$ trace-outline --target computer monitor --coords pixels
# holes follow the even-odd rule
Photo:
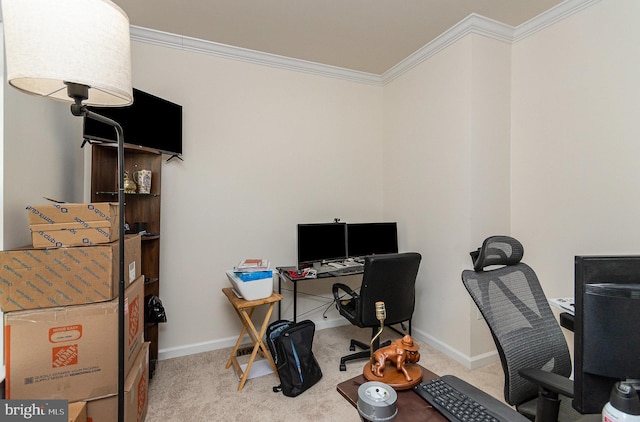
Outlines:
[[[600,413],[609,399],[612,387],[618,381],[630,378],[640,379],[640,287],[640,256],[575,256],[575,310],[574,333],[574,392],[573,407],[581,413]]]
[[[318,263],[342,260],[347,259],[346,230],[346,223],[315,223],[313,224],[298,224],[297,229],[297,240],[298,268],[306,268]]]
[[[397,222],[379,222],[377,223],[351,223],[347,224],[347,248],[348,256],[352,258],[357,258],[370,255],[394,253],[398,252]]]

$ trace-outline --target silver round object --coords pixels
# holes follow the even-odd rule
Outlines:
[[[375,381],[371,381],[362,384],[358,389],[358,397],[357,408],[360,415],[365,419],[372,422],[393,420],[397,413],[397,392],[387,384]]]

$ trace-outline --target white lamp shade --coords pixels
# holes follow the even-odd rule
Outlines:
[[[88,98],[84,103],[88,105],[119,106],[131,104],[133,100],[131,81],[130,35],[128,17],[118,6],[108,0],[2,0],[2,7],[4,26],[7,75],[8,82],[21,91],[62,101],[73,102],[68,96],[65,81],[89,86]]]

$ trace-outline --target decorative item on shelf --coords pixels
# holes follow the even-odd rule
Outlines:
[[[135,193],[137,189],[136,186],[135,182],[129,178],[128,171],[124,171],[124,192],[127,193]]]
[[[386,318],[386,310],[384,302],[375,302],[376,317],[380,322],[380,328],[371,341],[371,356],[370,361],[364,366],[363,375],[368,381],[379,381],[389,385],[396,390],[404,390],[412,388],[422,381],[422,370],[417,364],[420,358],[419,347],[413,340],[410,335],[405,335],[404,337],[393,342],[388,346],[373,350],[373,345],[375,341],[381,334],[384,328],[384,321]]]
[[[134,172],[133,174],[133,178],[135,182],[138,186],[138,193],[143,194],[151,194],[152,171],[150,170],[141,169]]]

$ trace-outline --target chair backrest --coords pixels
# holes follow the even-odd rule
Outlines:
[[[493,236],[486,239],[478,251],[471,254],[474,261],[474,270],[465,270],[462,274],[463,283],[481,312],[490,329],[500,357],[505,376],[504,396],[507,402],[512,405],[517,405],[536,397],[538,392],[537,386],[521,377],[517,372],[523,368],[538,368],[568,377],[571,373],[571,361],[565,338],[544,294],[537,277],[533,270],[521,261],[523,254],[523,245],[514,238],[506,236]]]
[[[380,324],[375,315],[375,302],[381,301],[385,302],[386,314],[385,324],[390,325],[410,320],[415,307],[415,283],[421,259],[421,254],[414,252],[388,254],[369,256],[365,258],[363,278],[358,301],[361,327],[374,327]]]

